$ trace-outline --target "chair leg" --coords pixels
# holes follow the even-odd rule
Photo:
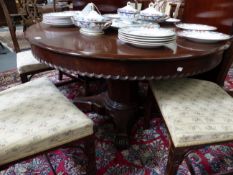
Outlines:
[[[95,143],[94,134],[88,138],[85,142],[84,145],[85,143],[85,152],[87,155],[88,161],[87,168],[86,173],[87,171],[87,175],[95,175],[97,170],[96,169],[96,164],[95,149]]]
[[[144,110],[145,108],[144,121],[144,129],[149,129],[150,123],[151,114],[152,112],[151,113],[152,109],[152,103],[154,96],[153,98],[153,94],[150,88],[149,87],[147,94],[145,106]]]
[[[89,96],[90,94],[90,82],[89,81],[85,79],[84,82],[84,92],[85,90],[84,94],[85,96]]]
[[[181,151],[183,150],[178,150],[172,146],[170,146],[169,151],[167,166],[165,171],[165,175],[176,175],[177,173],[178,168],[181,163],[183,160],[186,153],[187,152]]]
[[[48,154],[46,152],[45,156],[47,160],[52,171],[54,175],[56,175],[57,174],[55,169],[53,167],[51,162],[50,161]]]
[[[21,82],[24,83],[28,82],[29,80],[26,74],[20,74]]]
[[[63,78],[63,72],[59,70],[58,73],[58,79],[60,82]]]

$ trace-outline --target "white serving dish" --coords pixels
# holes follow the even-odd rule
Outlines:
[[[117,12],[119,16],[122,20],[125,20],[132,21],[138,18],[139,13],[138,9],[137,11],[134,7],[132,7],[130,2],[127,2],[127,5],[125,7],[121,8],[118,9]]]
[[[71,17],[73,24],[81,28],[80,31],[81,33],[89,35],[99,35],[105,33],[102,31],[111,26],[112,23],[110,19],[103,16],[99,13],[98,8],[96,12],[95,10],[96,6],[92,3],[88,4],[89,5],[87,6],[92,8],[87,11],[89,12],[81,13],[80,13],[75,16]]]
[[[156,21],[166,16],[166,15],[159,11],[155,8],[155,4],[154,3],[150,3],[148,8],[145,9],[140,12],[140,19],[145,20],[152,21]]]
[[[217,28],[213,26],[206,25],[200,24],[184,23],[178,23],[180,24],[176,24],[176,28],[177,27],[181,29],[188,30],[195,30],[206,31],[210,31],[217,30]]]
[[[185,38],[192,41],[203,43],[214,43],[222,41],[225,41],[231,39],[231,36],[229,35],[217,32],[209,31],[180,31],[182,32],[178,32],[178,36]]]
[[[99,21],[91,21],[81,20],[77,20],[72,17],[71,18],[72,20],[74,25],[75,25],[81,28],[82,29],[82,33],[85,33],[86,30],[88,35],[89,32],[89,34],[94,35],[96,32],[96,35],[103,34],[103,30],[104,30],[111,26],[112,23],[111,20],[105,19],[107,20]]]

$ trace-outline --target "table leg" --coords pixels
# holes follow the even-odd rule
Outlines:
[[[7,52],[5,48],[4,47],[0,41],[0,54],[6,54]]]
[[[107,92],[94,96],[76,99],[74,103],[82,110],[85,112],[90,111],[94,111],[100,113],[105,113],[112,117],[116,128],[116,135],[115,144],[118,149],[126,149],[129,145],[129,133],[134,122],[134,120],[138,113],[139,108],[138,107],[138,81],[130,81],[112,80],[108,80],[107,85],[108,88]]]

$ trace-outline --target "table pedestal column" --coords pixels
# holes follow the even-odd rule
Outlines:
[[[120,149],[124,149],[128,147],[129,145],[129,136],[133,123],[134,120],[137,115],[138,111],[138,85],[136,81],[127,81],[113,80],[109,80],[108,83],[108,92],[106,96],[105,103],[105,107],[107,111],[107,114],[111,116],[113,119],[114,123],[116,127],[116,132],[117,134],[115,140],[115,145]]]

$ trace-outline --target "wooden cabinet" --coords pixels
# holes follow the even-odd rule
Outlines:
[[[185,5],[183,14],[183,18],[184,22],[197,23],[212,25],[218,27],[218,31],[220,31],[226,33],[231,33],[232,31],[233,17],[233,0],[185,0]]]
[[[4,0],[4,2],[5,2],[10,14],[16,14],[17,12],[16,4],[15,0]],[[0,5],[0,26],[4,26],[4,25],[6,26],[7,25],[6,22],[2,7]]]

